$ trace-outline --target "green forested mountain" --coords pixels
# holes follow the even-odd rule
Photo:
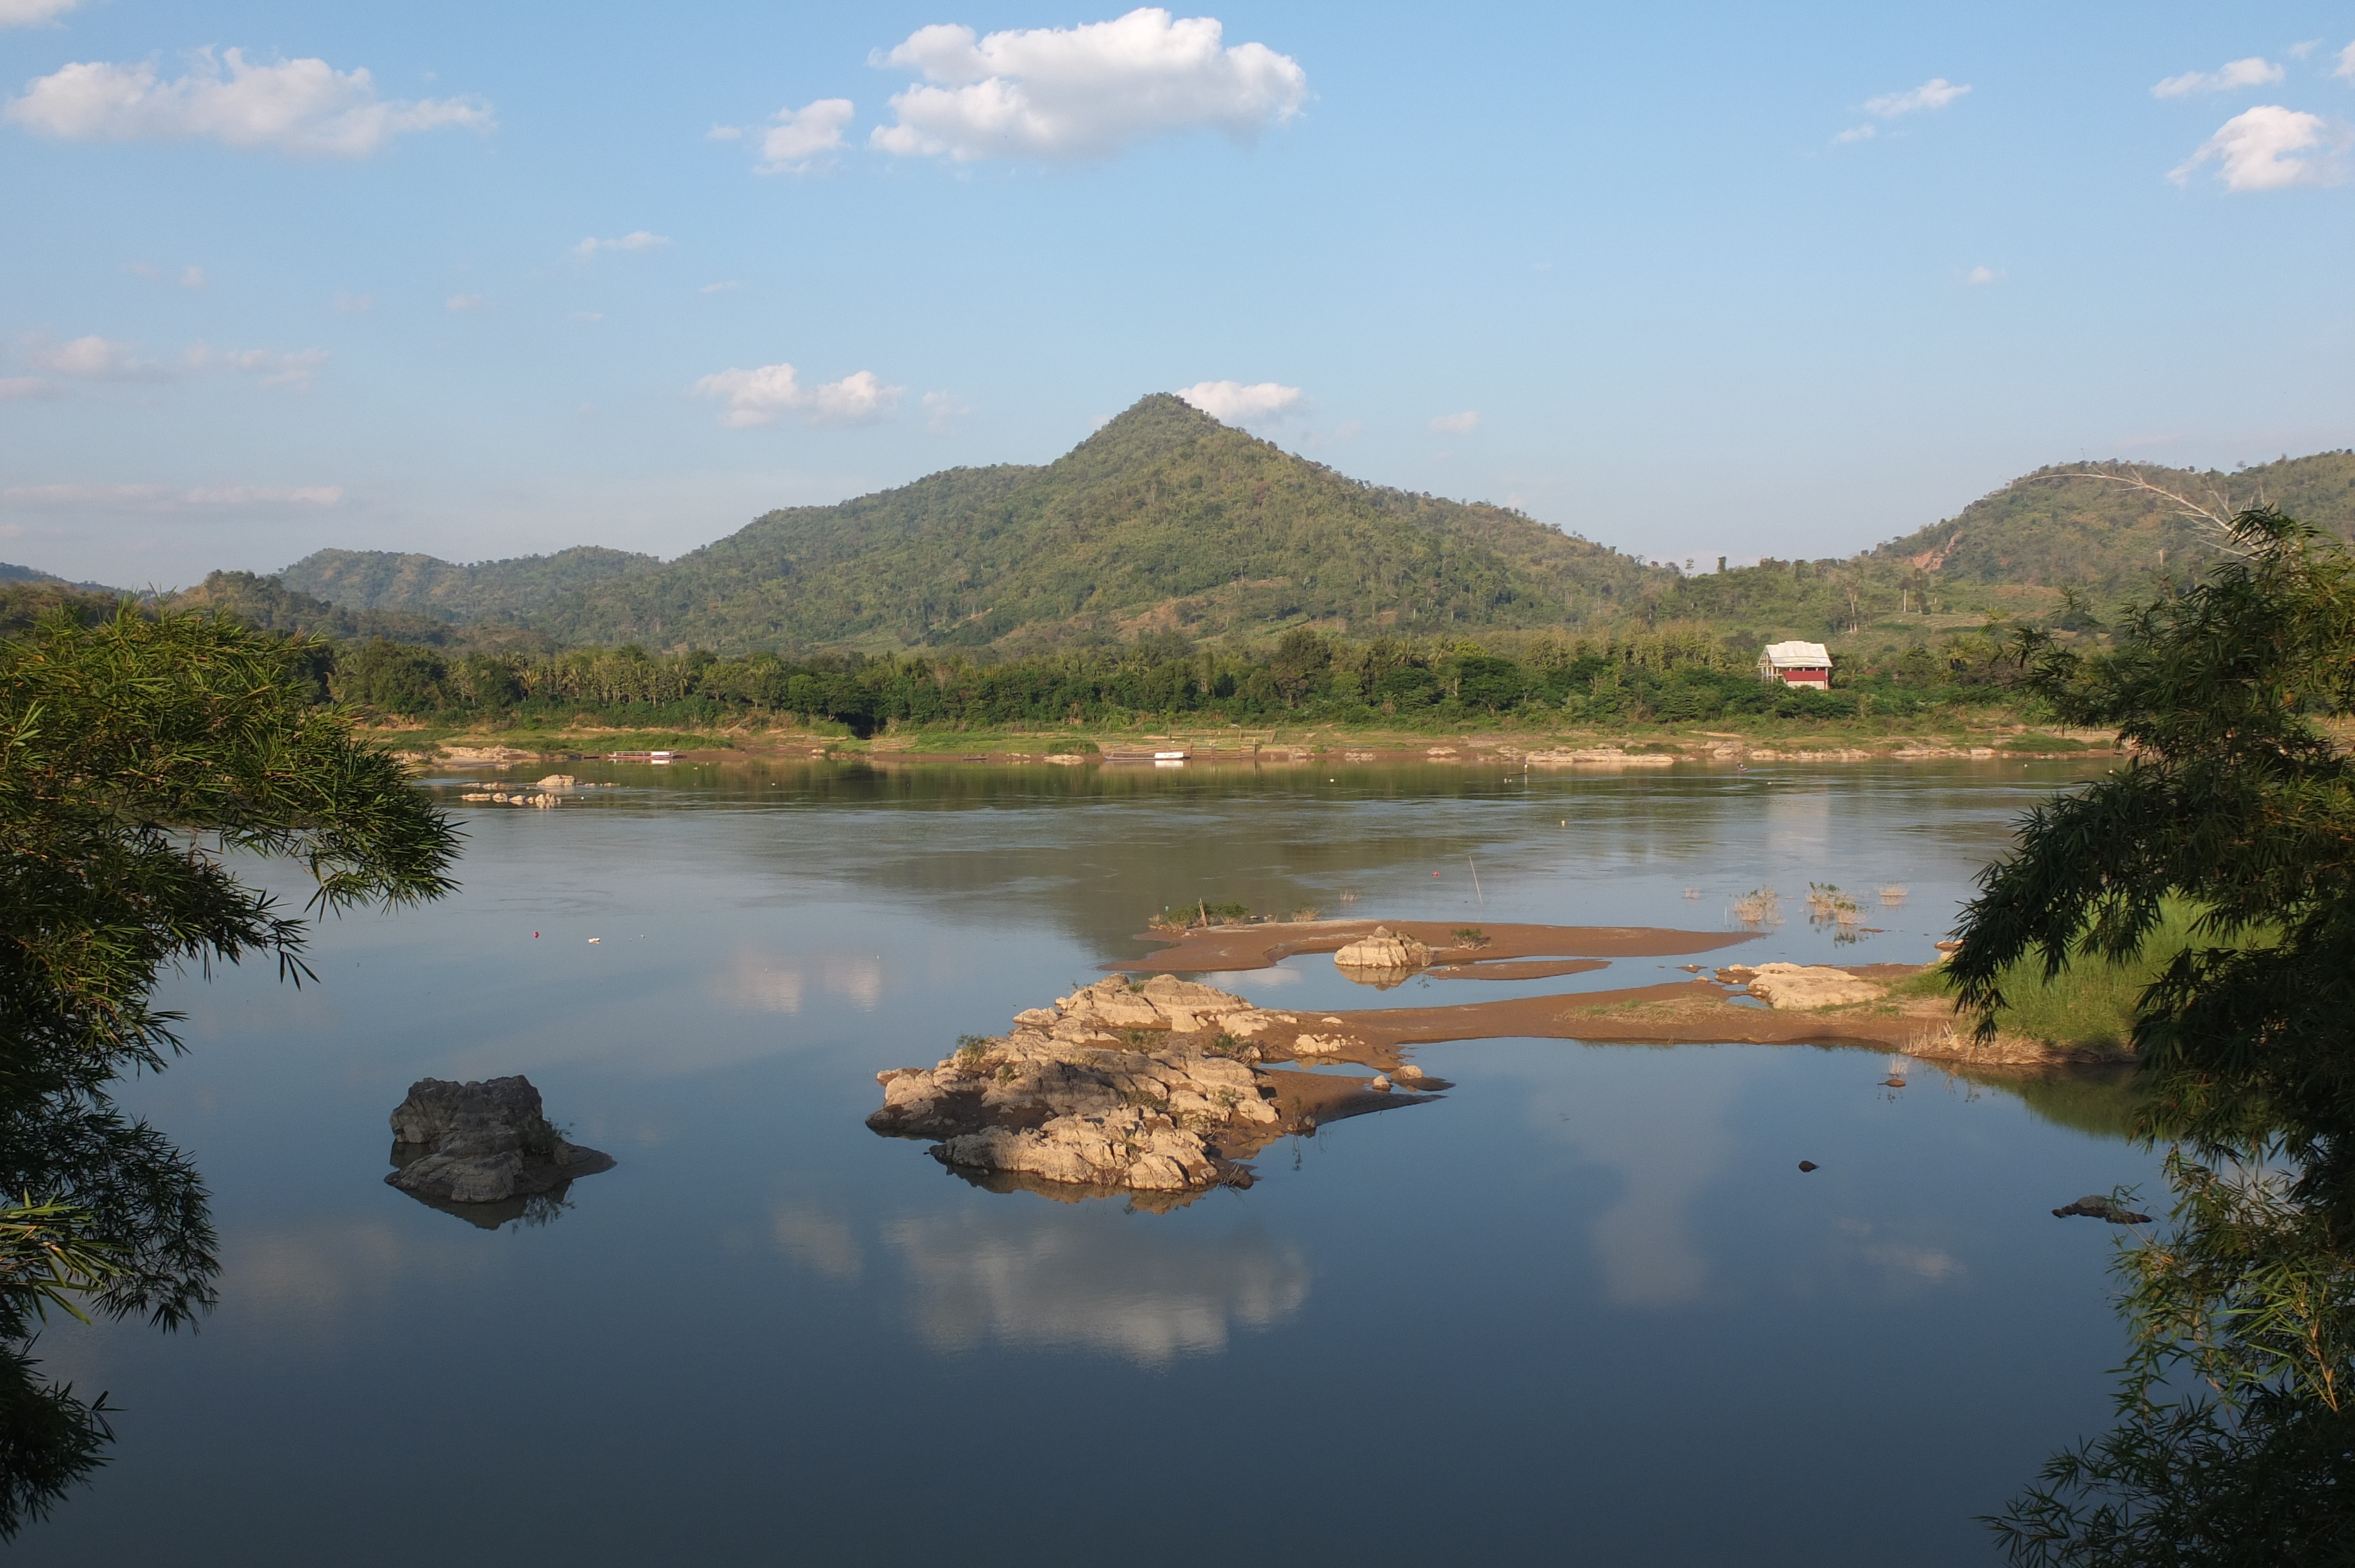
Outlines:
[[[331,549],[319,551],[276,574],[288,588],[348,609],[406,611],[451,621],[524,620],[569,593],[597,584],[659,568],[658,557],[597,546],[577,546],[549,555],[458,565],[421,554]]]
[[[1621,614],[1658,574],[1637,560],[1499,508],[1458,503],[1362,484],[1212,419],[1172,396],[1148,396],[1053,464],[952,471],[837,505],[780,510],[656,571],[587,588],[532,619],[567,640],[748,647],[1042,646],[1128,637],[1141,630],[1248,631],[1309,619],[1359,632],[1466,630],[1571,622]]]
[[[168,609],[208,609],[229,615],[261,630],[316,634],[340,640],[374,639],[465,649],[510,649],[540,652],[552,645],[546,635],[489,621],[467,626],[410,611],[348,608],[287,587],[281,579],[250,573],[215,571],[197,585],[162,600]]]
[[[1736,643],[1785,636],[1838,638],[1870,630],[1913,640],[1989,615],[2057,614],[2058,588],[2077,588],[2098,608],[2196,577],[2215,556],[2205,528],[2161,497],[2114,481],[2134,475],[2225,511],[2264,498],[2316,524],[2355,537],[2355,451],[2327,452],[2227,473],[2104,464],[2039,470],[1972,503],[1957,515],[1845,559],[1785,562],[1687,577],[1497,508],[1365,485],[1216,421],[1171,396],[1149,396],[1052,464],[953,470],[835,505],[782,509],[673,562],[596,547],[467,566],[387,552],[321,551],[279,575],[314,609],[256,606],[265,623],[328,628],[325,609],[390,618],[368,633],[442,643],[452,622],[510,622],[490,641],[510,646],[519,624],[558,642],[748,652],[986,647],[1006,655],[1128,641],[1148,632],[1258,635],[1308,622],[1351,635],[1443,636],[1588,627],[1687,625]],[[233,573],[197,592],[252,596],[256,583]]]
[[[2178,581],[2199,573],[2214,556],[2208,529],[2164,498],[2115,481],[2137,476],[2223,514],[2263,500],[2307,523],[2355,538],[2355,451],[2340,450],[2281,461],[2229,473],[2110,463],[2067,465],[2040,470],[1970,504],[1956,516],[1881,545],[1859,559],[1880,567],[1927,571],[1947,585],[2009,583],[2078,587],[2106,595],[2147,591],[2162,577]],[[2068,478],[2073,473],[2103,474],[2110,478]]]

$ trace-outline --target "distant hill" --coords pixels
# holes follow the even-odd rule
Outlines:
[[[254,604],[253,614],[328,630],[327,609],[380,617],[357,634],[446,642],[453,623],[507,622],[466,636],[470,645],[514,646],[517,623],[555,642],[741,651],[987,647],[1011,654],[1174,630],[1196,638],[1314,623],[1358,637],[1677,622],[1738,643],[1863,631],[1912,640],[1988,616],[2055,614],[2062,587],[2083,589],[2101,606],[2197,577],[2216,556],[2202,528],[2160,497],[2112,481],[2132,475],[2226,509],[2264,497],[2306,520],[2355,539],[2355,451],[2331,451],[2227,473],[2107,463],[2038,470],[1971,503],[1957,515],[1847,558],[1791,562],[1685,577],[1504,509],[1366,485],[1222,424],[1171,396],[1148,396],[1054,463],[952,470],[836,505],[780,510],[673,562],[595,546],[464,567],[420,555],[321,550],[278,576],[315,609]],[[256,594],[245,574],[229,574],[203,592]]]
[[[2135,475],[2223,514],[2264,499],[2300,520],[2355,539],[2355,451],[2340,450],[2280,461],[2228,473],[2109,463],[2067,465],[2039,470],[1966,506],[1957,516],[1881,545],[1859,558],[1878,565],[1934,573],[1945,584],[2019,583],[2048,587],[2076,586],[2110,595],[2144,592],[2163,575],[2178,581],[2197,574],[2216,556],[2206,529],[2164,498],[2115,481]],[[2067,478],[2072,473],[2104,474],[2113,478]]]
[[[119,599],[125,596],[128,591],[95,582],[85,581],[74,582],[37,568],[0,562],[0,583],[46,584],[72,589],[81,593],[100,595]]]
[[[587,588],[532,617],[532,623],[570,641],[743,648],[974,646],[1031,648],[1177,629],[1196,636],[1315,620],[1365,636],[1387,630],[1431,634],[1618,619],[1663,575],[1638,560],[1505,510],[1365,485],[1215,420],[1170,395],[1148,396],[1053,464],[954,470],[837,505],[779,510],[659,569]]]
[[[287,588],[348,609],[408,611],[450,621],[524,620],[566,595],[595,585],[654,570],[662,565],[657,557],[597,546],[579,546],[551,554],[459,566],[427,555],[332,549],[318,551],[275,575]]]
[[[197,586],[164,599],[160,607],[169,610],[210,609],[232,616],[259,630],[290,633],[313,633],[340,640],[376,638],[460,649],[550,651],[555,644],[547,636],[491,621],[464,627],[437,618],[400,610],[353,609],[289,588],[278,579],[250,573],[215,571]]]

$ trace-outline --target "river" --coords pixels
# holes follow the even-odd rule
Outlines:
[[[1180,1563],[1232,1560],[1914,1565],[1993,1562],[1980,1526],[2053,1449],[2103,1426],[2122,1334],[2106,1301],[2114,1227],[2048,1211],[2124,1181],[2157,1192],[2156,1160],[2118,1137],[2118,1092],[2101,1082],[1971,1083],[1852,1049],[1489,1041],[1417,1048],[1445,1097],[1280,1141],[1257,1159],[1258,1182],[1166,1213],[982,1190],[865,1125],[881,1069],[930,1063],[1148,946],[1135,935],[1161,906],[1234,901],[1281,913],[1724,928],[1742,893],[1776,887],[1786,916],[1737,959],[1923,962],[2019,811],[2083,769],[2004,761],[1520,776],[1496,767],[1209,768],[568,764],[590,789],[555,811],[464,804],[463,891],[436,906],[327,922],[299,991],[262,966],[172,983],[190,1054],[123,1095],[200,1162],[222,1237],[221,1307],[195,1334],[56,1323],[39,1341],[48,1370],[119,1407],[112,1463],[12,1549],[20,1563]],[[556,1120],[621,1163],[572,1185],[561,1212],[487,1230],[386,1187],[389,1113],[415,1078],[528,1074]],[[1213,980],[1274,1006],[1424,1004],[1508,991],[1423,980],[1378,998],[1316,958]],[[1862,895],[1872,931],[1848,944],[1804,917],[1811,881]],[[1672,957],[1518,990],[1682,980]]]

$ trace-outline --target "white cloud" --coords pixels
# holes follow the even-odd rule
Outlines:
[[[2277,83],[2285,78],[2284,68],[2257,56],[2229,62],[2215,72],[2189,72],[2161,80],[2149,90],[2154,97],[2166,99]]]
[[[1452,434],[1466,434],[1476,429],[1482,417],[1476,410],[1466,410],[1461,412],[1437,417],[1429,421],[1429,429],[1434,433]]]
[[[668,247],[672,242],[669,238],[642,229],[615,238],[585,238],[574,249],[574,253],[583,258],[592,257],[601,250],[634,252]]]
[[[80,4],[82,0],[0,0],[0,28],[37,26],[52,22]]]
[[[843,131],[854,115],[854,103],[843,98],[815,101],[801,109],[780,110],[762,138],[762,159],[756,171],[765,174],[803,172],[822,154],[844,148]]]
[[[914,67],[931,85],[913,84],[890,101],[900,122],[872,132],[871,145],[900,155],[946,155],[961,162],[999,157],[1082,159],[1109,157],[1156,135],[1210,127],[1242,141],[1297,115],[1307,97],[1306,74],[1296,61],[1256,42],[1223,48],[1221,23],[1210,16],[1176,20],[1164,9],[1146,6],[1109,22],[976,35],[960,24],[922,27],[873,64]]]
[[[973,412],[972,406],[953,393],[937,391],[924,394],[920,401],[927,415],[925,427],[928,432],[935,434],[944,433],[953,427],[954,421]]]
[[[1304,397],[1302,389],[1268,382],[1245,386],[1231,380],[1201,383],[1178,390],[1176,396],[1214,418],[1231,425],[1245,426],[1272,419],[1296,410]]]
[[[741,128],[738,127],[714,124],[706,133],[707,139],[718,141],[732,141],[740,139],[744,133]]]
[[[52,384],[39,377],[0,378],[0,401],[13,401],[54,395],[57,389]]]
[[[2334,77],[2355,81],[2355,42],[2350,42],[2337,57],[2338,63],[2333,72]]]
[[[1990,285],[2002,280],[2003,274],[1984,265],[1973,267],[1966,275],[1965,281],[1971,285]]]
[[[1846,129],[1835,134],[1831,139],[1834,144],[1848,144],[1872,139],[1878,134],[1878,127],[1869,122]]]
[[[337,313],[350,314],[367,313],[372,311],[374,302],[371,295],[355,295],[345,292],[339,292],[334,297],[333,307]]]
[[[705,294],[713,294],[734,291],[740,288],[741,284],[733,280],[715,282],[701,286],[698,291]]]
[[[147,484],[62,484],[10,487],[0,491],[0,506],[12,510],[78,513],[136,511],[141,513],[215,512],[225,510],[299,509],[340,505],[345,496],[339,486],[275,487],[235,484],[183,488]]]
[[[238,148],[269,148],[297,156],[363,157],[374,154],[400,134],[452,126],[487,132],[495,124],[489,108],[476,101],[456,99],[397,101],[378,101],[368,70],[337,71],[317,58],[254,65],[240,50],[196,50],[185,76],[161,81],[155,65],[81,61],[31,82],[22,95],[6,102],[0,116],[41,135],[69,141],[209,140]]]
[[[487,308],[489,303],[485,296],[475,294],[457,294],[445,301],[445,308],[451,312],[464,313],[480,311]]]
[[[1866,112],[1878,118],[1890,119],[1922,111],[1942,109],[1971,90],[1969,85],[1955,85],[1942,78],[1934,78],[1916,88],[1906,91],[1882,95],[1868,100],[1863,106]]]
[[[137,359],[133,345],[91,334],[54,345],[43,344],[29,348],[26,357],[37,367],[59,375],[81,379],[104,380],[156,379],[165,374],[155,363]]]
[[[2179,185],[2185,184],[2201,164],[2217,163],[2219,178],[2230,192],[2264,191],[2304,185],[2332,185],[2344,177],[2342,154],[2349,139],[2345,129],[2327,122],[2320,116],[2279,106],[2257,106],[2232,118],[2189,159],[2167,176]]]
[[[782,417],[794,416],[812,424],[868,422],[883,417],[898,405],[906,388],[883,385],[871,372],[860,371],[837,381],[804,389],[794,365],[783,363],[750,369],[733,368],[700,378],[692,388],[698,395],[723,400],[727,405],[719,418],[728,428],[745,429],[769,424]]]
[[[258,376],[264,387],[282,387],[309,391],[314,374],[332,358],[331,352],[320,349],[283,352],[257,349],[215,352],[200,343],[191,347],[186,358],[190,369],[207,369],[216,363],[229,370]]]
[[[195,266],[187,266],[182,270],[175,281],[184,289],[199,290],[207,287],[208,280],[202,269]],[[160,282],[165,281],[166,274],[163,269],[148,263],[132,263],[123,268],[126,272]]]
[[[571,320],[587,324],[602,323],[605,318],[602,313],[583,311],[571,313]]]

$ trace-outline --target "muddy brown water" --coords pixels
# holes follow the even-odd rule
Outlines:
[[[2114,1074],[1968,1083],[1882,1052],[1774,1044],[1601,1045],[1395,1031],[1402,1056],[1453,1082],[1410,1113],[1356,1116],[1257,1158],[1250,1190],[1156,1212],[962,1181],[926,1154],[863,1127],[880,1068],[931,1063],[1014,1013],[1157,949],[1135,937],[1162,907],[1232,902],[1502,933],[1516,926],[1652,927],[1755,937],[1702,961],[1924,962],[2009,821],[2073,774],[2064,764],[1799,766],[1488,778],[1461,766],[1233,770],[567,765],[619,785],[551,811],[461,807],[470,838],[459,895],[435,908],[331,923],[317,935],[318,984],[282,989],[267,972],[176,983],[164,1001],[187,1011],[190,1053],[125,1100],[181,1142],[210,1180],[225,1262],[221,1308],[196,1336],[53,1324],[39,1345],[51,1371],[120,1407],[113,1463],[12,1550],[25,1563],[1194,1563],[1206,1559],[1865,1565],[1994,1561],[1972,1517],[2024,1483],[2049,1451],[2102,1425],[2121,1339],[2105,1300],[2113,1226],[2054,1218],[2054,1206],[2125,1181],[2152,1186],[2153,1160],[2118,1137],[2126,1093]],[[384,1186],[387,1115],[414,1078],[527,1074],[575,1140],[610,1151],[616,1168],[489,1229]],[[1427,976],[1385,992],[1297,952],[1267,967],[1204,975],[1269,1006],[1355,1016],[1374,1011],[1692,984],[1673,954],[1537,954],[1476,989]],[[1836,883],[1882,928],[1848,943],[1805,919],[1810,882]],[[1728,918],[1760,886],[1781,892],[1785,923],[1748,934]],[[1550,957],[1604,959],[1583,972],[1537,973]]]

